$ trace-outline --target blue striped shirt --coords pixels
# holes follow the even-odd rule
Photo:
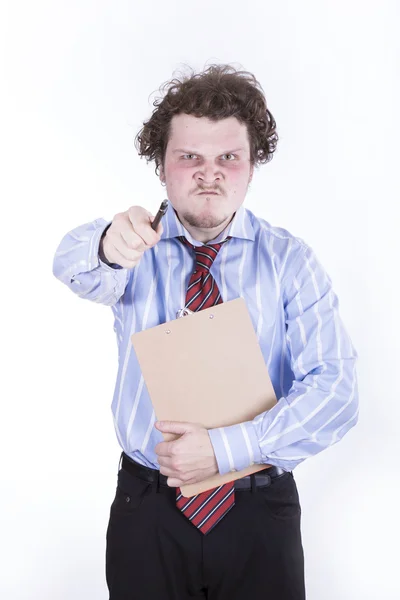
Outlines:
[[[357,353],[338,313],[338,299],[332,288],[330,279],[309,245],[283,228],[272,226],[242,206],[226,229],[211,243],[217,243],[229,235],[232,239],[222,247],[210,269],[225,302],[242,296],[247,305],[278,401],[273,408],[244,423],[209,430],[220,474],[241,469],[254,463],[272,464],[290,471],[307,458],[338,442],[358,421]],[[164,218],[164,230],[160,242],[145,253],[135,269],[115,268],[102,262],[98,255],[100,237],[109,222],[101,218],[75,228],[64,236],[57,249],[53,265],[53,274],[79,296],[112,307],[118,350],[118,370],[112,405],[115,430],[122,449],[135,461],[152,468],[159,468],[155,447],[164,437],[154,426],[156,418],[130,338],[132,334],[174,319],[178,310],[184,307],[187,286],[194,266],[193,252],[176,238],[183,235],[192,245],[201,246],[182,225],[171,207]]]

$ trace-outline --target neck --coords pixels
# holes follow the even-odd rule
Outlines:
[[[175,211],[179,219],[182,224],[194,239],[199,242],[206,243],[216,238],[230,223],[234,217],[235,213],[228,217],[226,220],[216,227],[212,228],[198,228],[191,225],[182,217]]]

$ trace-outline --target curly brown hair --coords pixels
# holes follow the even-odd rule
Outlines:
[[[196,74],[192,71],[191,75],[173,79],[163,84],[159,91],[165,94],[152,102],[155,107],[149,120],[144,122],[143,127],[135,137],[135,146],[140,156],[146,157],[147,162],[155,160],[156,166],[155,173],[159,173],[159,166],[163,165],[170,131],[172,116],[183,113],[199,117],[206,117],[214,121],[234,116],[247,126],[250,146],[250,161],[252,165],[270,162],[278,142],[275,120],[267,107],[263,89],[252,73],[238,70],[229,65],[211,65],[204,71]]]

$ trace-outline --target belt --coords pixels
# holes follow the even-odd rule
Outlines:
[[[134,461],[123,452],[121,456],[121,468],[125,470],[134,476],[151,483],[155,483],[162,486],[168,486],[167,482],[168,476],[161,474],[159,470],[148,468]],[[271,483],[271,480],[281,477],[287,473],[281,467],[271,466],[254,474],[243,477],[234,481],[235,489],[243,490],[252,488],[252,479],[256,487],[267,486]]]

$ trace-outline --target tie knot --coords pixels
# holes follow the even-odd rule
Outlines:
[[[208,272],[213,264],[215,257],[216,257],[221,246],[220,244],[208,244],[198,247],[194,247],[195,256],[196,260],[196,270]]]
[[[184,243],[193,249],[195,253],[196,265],[195,270],[198,271],[208,272],[210,269],[217,255],[223,244],[227,242],[231,238],[229,237],[219,243],[211,244],[205,244],[201,246],[194,246],[183,236],[179,236],[180,241]]]

